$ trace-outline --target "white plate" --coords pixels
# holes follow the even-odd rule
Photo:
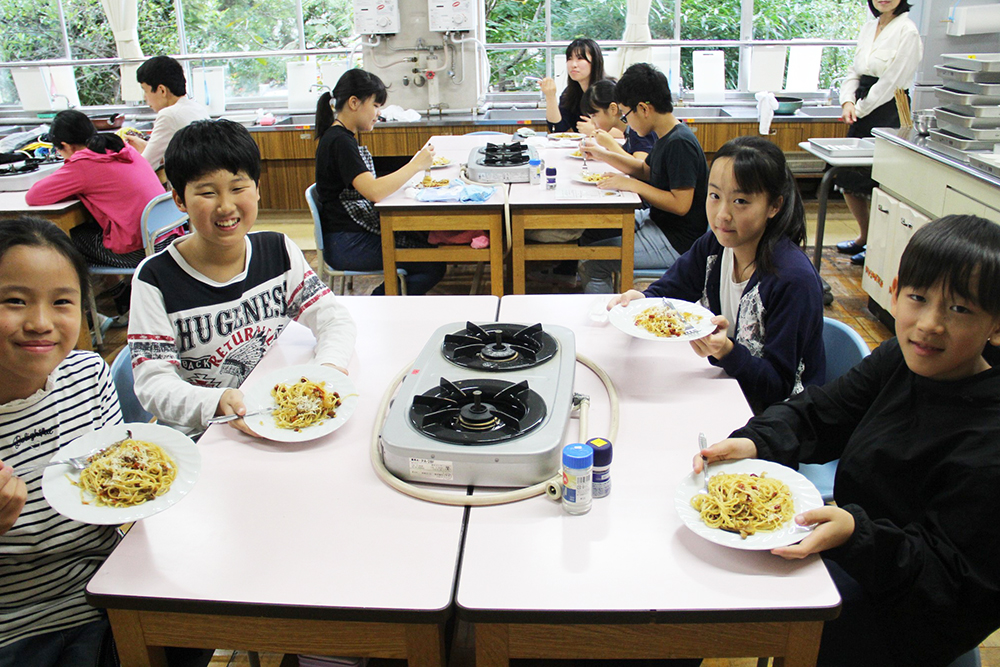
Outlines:
[[[675,494],[675,507],[682,520],[693,532],[716,544],[743,550],[768,550],[797,543],[810,533],[807,529],[799,527],[792,519],[777,531],[759,532],[744,539],[739,534],[709,527],[701,520],[699,511],[690,504],[692,496],[704,491],[702,475],[691,472],[680,483]],[[741,460],[710,464],[709,469],[710,476],[725,473],[767,473],[767,477],[785,482],[793,496],[795,514],[822,507],[824,503],[818,490],[809,480],[796,471],[777,463],[756,459]]]
[[[316,383],[325,382],[325,390],[339,392],[343,404],[336,409],[336,416],[321,423],[297,431],[277,427],[272,416],[267,413],[252,416],[246,419],[247,426],[266,439],[283,442],[300,442],[312,440],[329,434],[341,427],[350,417],[356,408],[358,397],[355,387],[347,376],[329,367],[318,364],[308,364],[284,368],[273,372],[255,381],[253,385],[244,389],[245,397],[244,401],[248,412],[263,408],[276,406],[271,391],[275,384],[298,382],[303,376]]]
[[[569,132],[558,132],[548,134],[547,137],[550,141],[578,141],[586,137],[583,133]]]
[[[52,458],[56,460],[89,455],[127,437],[127,431],[131,431],[134,438],[158,445],[176,463],[177,475],[166,494],[136,506],[121,508],[83,504],[80,488],[72,484],[67,474],[75,480],[79,480],[79,472],[66,465],[53,465],[45,469],[42,480],[43,493],[50,506],[62,515],[75,520],[90,524],[114,525],[131,522],[157,514],[180,501],[193,487],[200,471],[201,455],[195,443],[182,433],[166,426],[144,423],[130,423],[104,427],[84,435],[63,447]]]
[[[446,162],[439,164],[432,164],[431,169],[439,169],[446,168],[452,166],[453,162],[451,159],[445,158]],[[437,159],[439,158],[434,158]]]
[[[652,307],[664,305],[660,297],[633,300],[625,306],[614,306],[609,313],[609,320],[617,328],[625,333],[641,339],[663,341],[687,341],[699,339],[712,333],[717,328],[710,320],[714,316],[712,312],[700,305],[677,299],[669,299],[680,313],[702,316],[700,321],[693,323],[695,331],[691,333],[671,338],[658,336],[634,324],[634,318],[641,312]]]
[[[584,159],[582,154],[580,155],[570,154],[565,157],[567,157],[571,159],[580,160],[582,161]]]
[[[578,173],[573,175],[571,180],[583,184],[592,186],[596,186],[598,182],[592,182],[587,180],[583,178],[581,174]],[[593,173],[599,173],[603,174],[605,172],[590,172]]]

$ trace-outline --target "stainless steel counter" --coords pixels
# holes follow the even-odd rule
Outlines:
[[[928,137],[922,136],[911,128],[874,128],[873,135],[900,146],[907,148],[991,185],[1000,188],[1000,179],[979,169],[948,155],[935,151]]]

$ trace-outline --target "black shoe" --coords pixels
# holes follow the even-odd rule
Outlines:
[[[856,243],[854,240],[844,241],[836,244],[837,253],[843,254],[854,255],[859,253],[866,249],[864,245]]]
[[[823,291],[823,304],[826,306],[831,305],[834,301],[834,297],[832,293],[832,290],[829,284],[825,279],[821,278],[822,287]]]
[[[851,264],[860,266],[864,265],[866,252],[867,251],[863,250],[862,251],[852,256],[850,259]]]

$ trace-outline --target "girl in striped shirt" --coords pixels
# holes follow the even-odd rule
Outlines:
[[[88,283],[86,265],[66,234],[50,222],[27,217],[0,221],[0,378],[0,527],[0,667],[11,665],[96,665],[108,624],[102,613],[86,603],[83,592],[88,581],[119,540],[113,526],[86,525],[58,515],[44,499],[41,486],[43,468],[33,467],[48,462],[61,446],[86,433],[122,420],[109,368],[97,354],[74,350],[80,332],[82,308]]]

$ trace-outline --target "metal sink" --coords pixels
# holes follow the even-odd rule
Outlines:
[[[798,114],[811,117],[816,117],[839,118],[842,114],[842,108],[838,106],[819,106],[815,107],[803,107],[798,110]]]
[[[488,110],[480,117],[484,120],[505,121],[517,120],[526,121],[545,121],[546,109],[530,108],[523,108],[519,109],[513,108],[504,109],[497,108]]]
[[[294,115],[281,117],[276,121],[275,125],[288,126],[311,126],[315,124],[315,114],[296,114]]]
[[[731,114],[721,107],[675,107],[673,111],[674,116],[679,119],[712,118],[731,117]]]

